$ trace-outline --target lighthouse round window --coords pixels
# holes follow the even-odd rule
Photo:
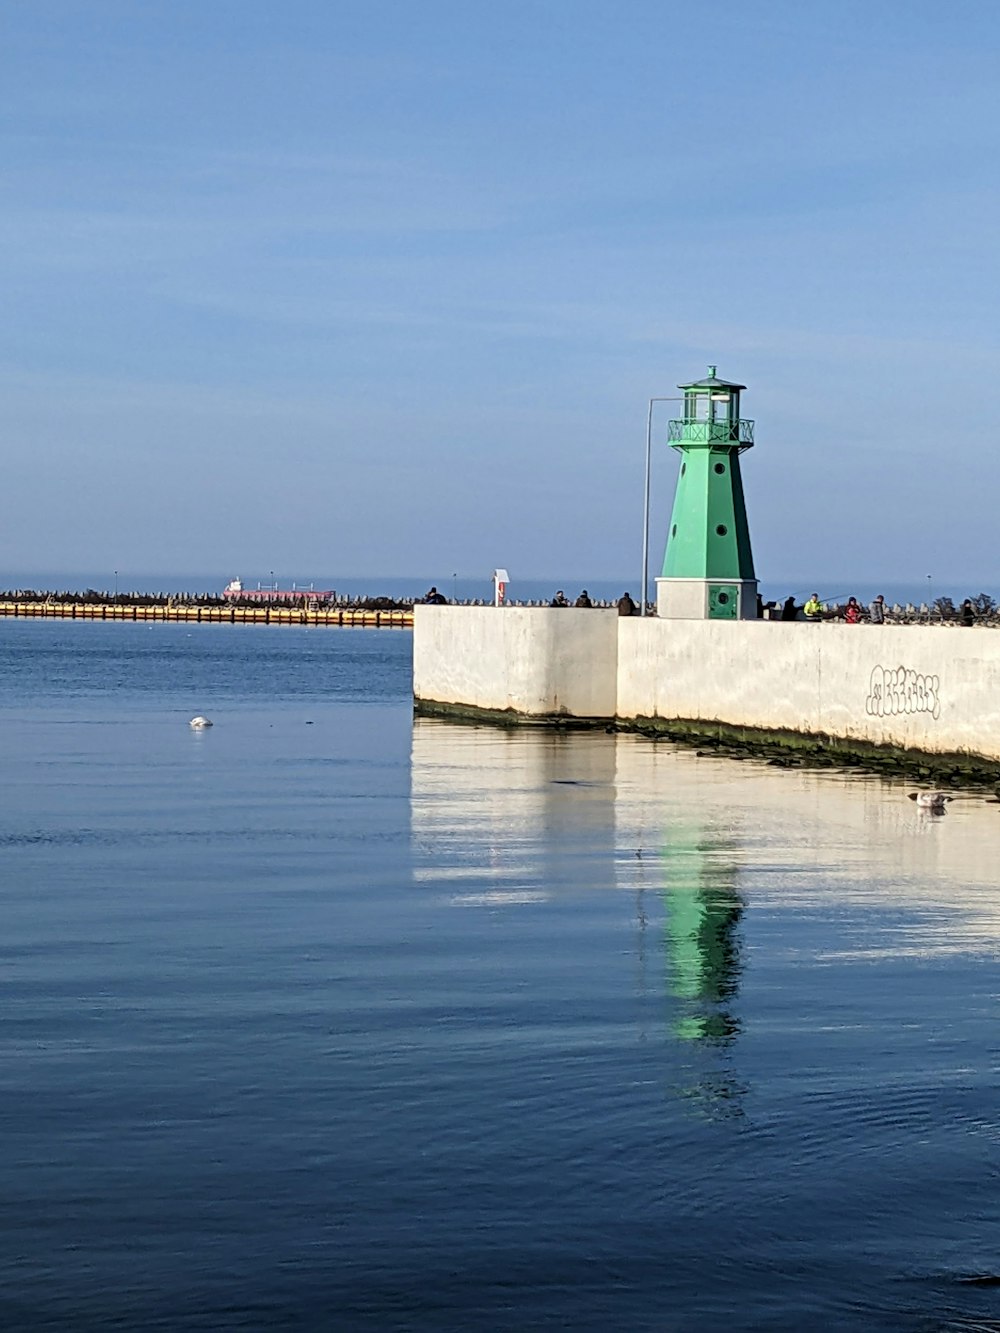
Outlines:
[[[718,524],[716,528],[716,533],[721,537],[726,536],[728,530],[726,526],[722,524]]]

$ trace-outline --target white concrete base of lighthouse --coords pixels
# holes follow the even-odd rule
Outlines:
[[[657,589],[657,616],[662,619],[687,620],[725,619],[744,620],[757,620],[757,580],[700,579],[666,578],[660,577],[655,580]]]

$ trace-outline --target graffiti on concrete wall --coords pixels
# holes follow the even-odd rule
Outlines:
[[[937,719],[940,714],[939,679],[938,675],[925,675],[901,666],[892,668],[879,665],[872,670],[865,707],[868,715],[874,717],[885,717],[926,713]]]

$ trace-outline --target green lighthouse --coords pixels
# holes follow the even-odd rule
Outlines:
[[[757,590],[740,468],[740,454],[753,445],[753,422],[740,418],[740,394],[745,386],[718,378],[715,366],[710,366],[708,378],[679,387],[684,393],[682,419],[669,421],[668,441],[682,456],[661,578],[657,579],[657,608],[660,618],[685,619],[757,619]]]

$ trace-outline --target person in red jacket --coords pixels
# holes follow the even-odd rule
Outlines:
[[[851,596],[848,601],[844,614],[845,622],[849,624],[856,624],[860,622],[861,618],[861,608],[857,601],[856,597]]]

